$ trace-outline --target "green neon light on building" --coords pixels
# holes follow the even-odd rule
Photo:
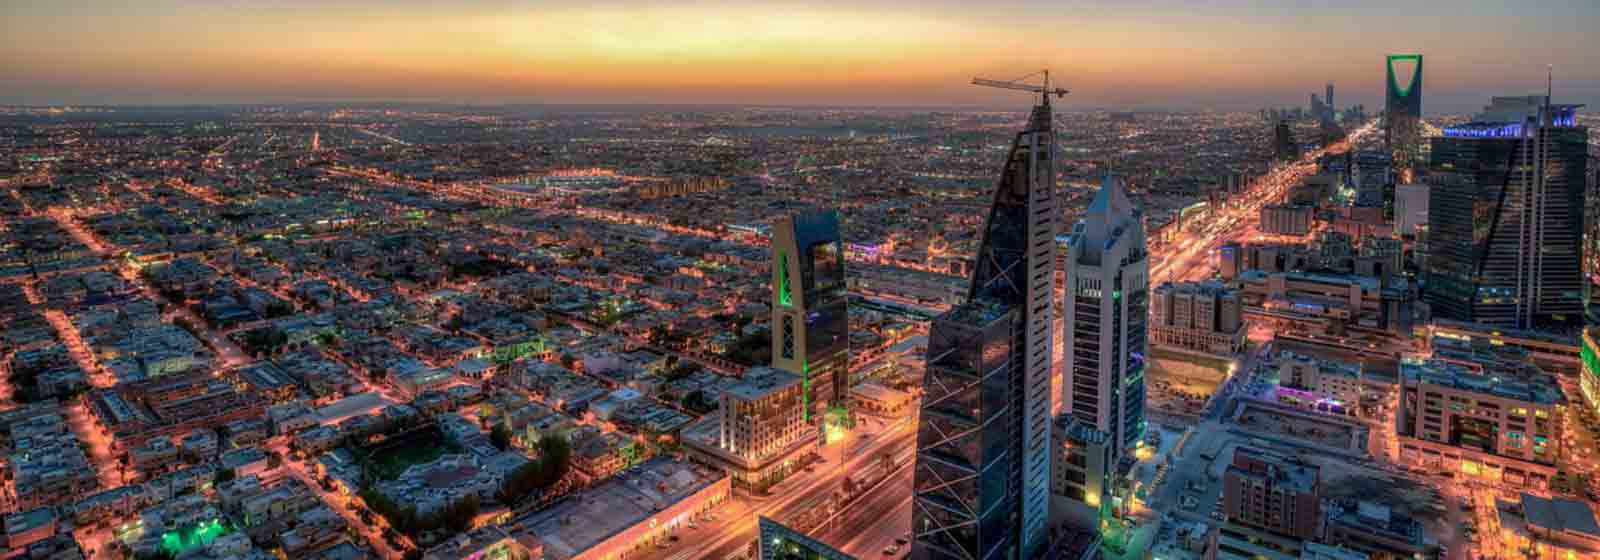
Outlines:
[[[1391,55],[1387,56],[1387,68],[1392,90],[1393,89],[1402,97],[1408,96],[1413,88],[1420,83],[1422,71],[1422,55],[1418,54],[1411,54],[1409,55]],[[1394,63],[1398,61],[1414,61],[1416,66],[1413,70],[1413,75],[1408,86],[1402,88],[1397,80]]]
[[[192,549],[207,545],[228,531],[226,527],[221,524],[220,520],[213,519],[191,528],[177,531],[168,531],[161,536],[161,548],[175,556]]]
[[[778,298],[779,304],[785,307],[792,307],[792,301],[790,291],[790,281],[786,255],[784,252],[780,251],[778,255],[779,265],[779,293]]]
[[[811,422],[810,390],[810,381],[806,366],[803,362],[802,367],[802,382],[803,416],[805,422]]]

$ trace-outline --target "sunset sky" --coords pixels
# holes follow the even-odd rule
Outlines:
[[[1329,80],[1336,82],[1340,104],[1366,103],[1370,112],[1381,108],[1384,54],[1415,51],[1425,54],[1424,104],[1427,112],[1472,110],[1493,94],[1543,91],[1547,64],[1554,64],[1558,100],[1600,106],[1600,0],[1325,1],[1153,0],[763,2],[504,0],[429,2],[414,0],[0,0],[0,104],[135,104],[360,101],[431,101],[477,103],[744,103],[761,104],[1008,105],[1017,102],[1013,94],[965,85],[975,75],[1009,79],[1047,66],[1072,93],[1072,106],[1252,109],[1265,105],[1302,105]]]

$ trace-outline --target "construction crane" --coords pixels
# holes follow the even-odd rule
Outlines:
[[[1060,98],[1065,96],[1069,91],[1063,88],[1050,88],[1049,70],[1043,70],[1012,80],[1004,81],[974,77],[971,84],[981,86],[1026,91],[1041,94],[1045,102],[1048,103],[1048,96],[1053,94]],[[1035,76],[1042,76],[1042,86],[1024,82]]]

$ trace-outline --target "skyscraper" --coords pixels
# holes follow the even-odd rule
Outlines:
[[[808,212],[784,216],[775,223],[772,232],[773,341],[772,366],[802,376],[805,420],[819,425],[828,407],[842,407],[848,396],[848,315],[843,246],[837,212],[829,210]]]
[[[913,509],[913,558],[979,560],[1030,557],[1044,543],[1049,497],[1049,427],[1053,280],[1055,250],[1054,147],[1051,108],[1047,99],[1034,107],[1026,127],[1015,138],[1001,174],[979,248],[967,301],[935,319],[930,332],[915,477]]]
[[[1066,316],[1064,338],[1068,354],[1063,400],[1068,403],[1068,414],[1078,423],[1108,436],[1109,456],[1106,472],[1088,473],[1101,479],[1100,487],[1115,488],[1103,481],[1116,477],[1114,471],[1137,444],[1144,431],[1145,369],[1148,320],[1148,266],[1144,230],[1139,214],[1116,179],[1109,175],[1072,233],[1073,241],[1066,258],[1066,284],[1062,310]],[[1085,501],[1092,504],[1108,503],[1101,495]]]
[[[1324,100],[1330,111],[1334,112],[1338,112],[1338,107],[1335,101],[1334,92],[1334,84],[1330,82],[1326,84]]]
[[[1582,234],[1587,166],[1587,128],[1576,125],[1576,105],[1552,105],[1545,96],[1493,97],[1491,104],[1470,123],[1445,129],[1442,136],[1433,139],[1429,176],[1429,252],[1425,274],[1425,297],[1436,317],[1511,328],[1578,328],[1583,320]]]
[[[1292,161],[1299,156],[1299,148],[1294,139],[1290,124],[1287,119],[1280,119],[1274,127],[1274,138],[1273,143],[1275,155],[1279,161]]]
[[[1421,139],[1421,134],[1423,59],[1421,54],[1405,54],[1401,55],[1389,55],[1386,60],[1387,78],[1386,82],[1385,131],[1385,145],[1392,154],[1395,167],[1406,182],[1410,182],[1412,172],[1417,164]],[[1402,77],[1397,72],[1397,62],[1403,67],[1407,63],[1414,64],[1404,85],[1399,81]]]

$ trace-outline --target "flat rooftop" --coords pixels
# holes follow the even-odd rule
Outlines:
[[[1263,476],[1273,481],[1275,485],[1283,486],[1300,493],[1316,492],[1320,471],[1315,467],[1288,456],[1259,448],[1241,445],[1235,449],[1235,458],[1248,457],[1265,463],[1267,467],[1266,473],[1256,473],[1234,465],[1229,465],[1227,471],[1240,473],[1247,477]]]
[[[1544,529],[1583,535],[1588,538],[1600,540],[1600,527],[1590,506],[1583,502],[1560,498],[1548,499],[1526,493],[1521,493],[1521,506],[1527,522]]]
[[[724,478],[722,473],[665,457],[659,457],[629,469],[592,488],[580,492],[552,506],[517,519],[512,522],[522,530],[532,534],[544,544],[546,557],[558,560],[567,560],[597,545]]]
[[[1419,382],[1486,395],[1538,404],[1551,405],[1565,403],[1566,397],[1555,380],[1545,375],[1526,377],[1514,377],[1512,373],[1492,370],[1478,370],[1463,364],[1435,358],[1413,358],[1402,359],[1399,366],[1402,379],[1414,383]]]
[[[768,367],[756,367],[746,371],[742,380],[723,389],[723,394],[746,401],[753,401],[789,387],[801,384],[802,380],[799,376],[779,369]]]

